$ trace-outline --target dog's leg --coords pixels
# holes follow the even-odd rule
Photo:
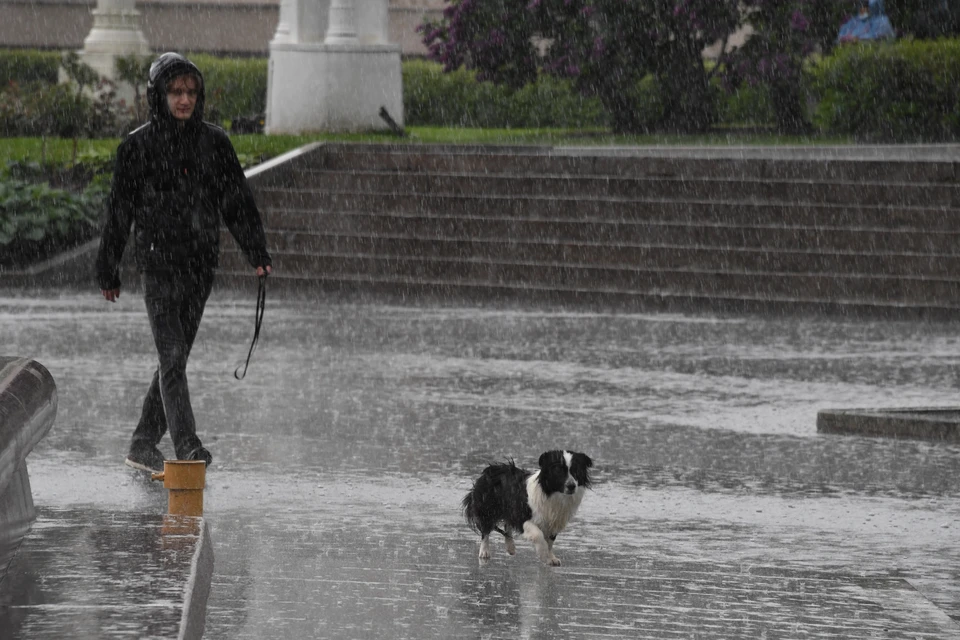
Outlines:
[[[512,536],[508,535],[505,535],[505,540],[506,550],[508,554],[512,556],[516,554],[516,549],[515,542]]]
[[[551,548],[552,542],[549,544],[541,529],[535,525],[532,521],[526,521],[523,527],[524,533],[524,537],[533,543],[541,560],[545,563],[551,566],[560,566],[561,562],[553,553]]]
[[[489,560],[491,556],[489,540],[489,534],[485,534],[487,535],[482,535],[480,544],[478,557],[482,561]]]

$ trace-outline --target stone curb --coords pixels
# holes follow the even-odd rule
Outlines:
[[[960,407],[939,407],[935,408],[883,408],[835,409],[818,411],[817,428],[818,433],[874,436],[930,440],[955,443],[960,441]]]
[[[191,563],[190,573],[184,588],[184,598],[182,615],[180,623],[179,640],[189,640],[202,638],[205,626],[207,603],[211,587],[214,568],[214,553],[208,525],[204,519]]]

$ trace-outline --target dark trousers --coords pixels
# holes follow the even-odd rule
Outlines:
[[[187,360],[199,327],[205,305],[211,290],[214,274],[212,270],[204,270],[195,273],[178,271],[146,272],[142,275],[146,308],[159,359],[159,365],[154,375],[142,407],[141,417],[132,437],[134,445],[140,440],[156,447],[168,428],[178,459],[182,459],[202,443],[197,436],[194,416],[190,401],[186,373]]]

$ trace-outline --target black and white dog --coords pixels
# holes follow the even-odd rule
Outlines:
[[[539,459],[539,470],[531,472],[516,466],[513,461],[488,466],[475,482],[472,489],[461,502],[465,519],[481,534],[479,557],[481,561],[490,559],[489,534],[495,530],[504,536],[507,554],[515,555],[514,534],[521,534],[533,543],[542,561],[549,565],[560,566],[560,561],[553,553],[553,545],[557,536],[569,523],[577,510],[590,483],[588,471],[593,461],[583,453],[556,450],[543,453]]]

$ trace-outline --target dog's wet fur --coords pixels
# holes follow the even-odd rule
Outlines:
[[[489,536],[495,530],[504,536],[507,553],[513,556],[516,551],[514,536],[520,534],[533,543],[541,560],[550,566],[560,566],[560,560],[553,554],[553,546],[558,534],[563,531],[576,512],[590,483],[589,469],[594,463],[586,454],[561,450],[545,451],[539,458],[539,469],[532,472],[516,466],[513,461],[488,466],[476,480],[471,490],[462,501],[463,514],[467,521],[481,536],[479,555],[481,562],[491,558]]]

